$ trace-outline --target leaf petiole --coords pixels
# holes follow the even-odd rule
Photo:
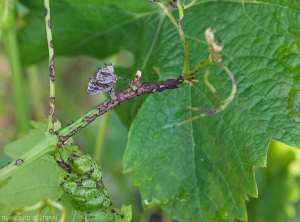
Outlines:
[[[1,169],[0,180],[1,181],[2,181],[10,176],[14,173],[18,171],[39,158],[44,155],[55,151],[58,140],[57,136],[53,135],[47,134],[44,138],[31,149],[18,158],[14,160],[10,163]]]

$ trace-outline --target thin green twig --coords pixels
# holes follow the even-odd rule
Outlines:
[[[231,80],[232,85],[232,89],[230,95],[224,100],[220,100],[220,99],[216,90],[213,85],[209,82],[208,78],[209,74],[209,71],[204,74],[204,82],[213,94],[216,100],[220,105],[219,107],[214,109],[205,108],[201,108],[187,107],[190,109],[194,111],[201,111],[202,113],[189,119],[183,121],[177,124],[177,126],[180,126],[184,124],[200,118],[216,114],[224,110],[234,98],[236,91],[237,87],[235,79],[229,68],[225,66],[221,63],[222,59],[222,57],[218,54],[223,50],[224,46],[220,39],[216,43],[214,39],[214,34],[215,30],[208,28],[205,32],[205,37],[208,44],[209,57],[206,61],[207,65],[212,64],[216,65],[222,68],[227,74]],[[189,75],[187,76],[191,76],[195,73],[192,72],[187,74]],[[201,66],[196,68],[196,69],[201,68]]]
[[[53,133],[54,123],[55,103],[55,77],[54,58],[54,49],[52,35],[51,26],[50,13],[50,9],[49,0],[44,0],[45,12],[45,22],[47,38],[49,55],[49,67],[50,87],[50,100],[48,118],[48,127],[47,131],[51,134]]]
[[[188,9],[189,8],[195,4],[197,0],[193,0],[187,5],[183,6],[184,9]]]
[[[213,85],[209,82],[208,78],[209,74],[209,71],[204,74],[204,82],[214,95],[215,99],[217,100],[220,105],[219,107],[214,109],[202,108],[188,107],[190,110],[195,111],[200,111],[204,112],[191,118],[183,121],[177,124],[177,126],[180,126],[200,118],[209,116],[214,115],[221,112],[222,111],[231,103],[235,96],[237,88],[236,82],[234,77],[232,73],[229,69],[229,68],[220,63],[215,63],[215,65],[217,65],[221,67],[227,74],[231,80],[232,86],[231,92],[229,96],[224,100],[220,100],[220,99],[216,90]]]

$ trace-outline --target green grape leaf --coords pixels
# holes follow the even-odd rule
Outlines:
[[[235,99],[226,110],[217,115],[201,119],[179,127],[175,124],[198,114],[187,109],[186,105],[205,108],[217,108],[219,104],[215,100],[212,94],[205,86],[200,75],[196,76],[200,82],[171,91],[165,91],[148,97],[145,102],[134,100],[118,108],[125,123],[129,125],[135,113],[141,107],[130,128],[128,144],[124,159],[124,172],[136,171],[135,184],[140,187],[144,205],[148,207],[155,205],[161,206],[171,217],[181,221],[231,221],[233,217],[243,220],[247,219],[244,200],[248,199],[247,194],[257,197],[253,166],[265,166],[268,144],[272,138],[294,146],[299,146],[299,74],[299,3],[274,0],[258,1],[222,1],[197,1],[195,5],[186,10],[182,23],[190,48],[190,68],[207,58],[207,47],[204,40],[204,31],[209,27],[214,27],[217,31],[216,35],[221,37],[225,47],[222,53],[223,61],[232,71],[239,86]],[[135,64],[127,69],[116,69],[116,73],[131,78],[137,70],[141,70],[143,81],[154,81],[160,79],[175,78],[181,73],[183,61],[183,49],[176,31],[170,21],[155,5],[145,1],[130,0],[125,2],[115,1],[65,1],[51,1],[52,32],[56,55],[86,55],[103,58],[124,48],[132,52],[135,57]],[[47,57],[43,17],[42,2],[22,0],[31,11],[24,19],[27,25],[19,31],[20,49],[24,64],[33,63]],[[210,81],[218,91],[221,98],[226,98],[231,89],[231,84],[222,71],[217,68],[210,67],[211,72]]]
[[[235,99],[226,110],[217,115],[203,118],[179,127],[175,124],[198,114],[187,110],[187,106],[207,108],[217,108],[218,104],[202,82],[171,91],[149,96],[131,125],[128,144],[124,159],[124,172],[136,171],[135,185],[139,186],[145,208],[159,204],[172,218],[182,221],[230,221],[234,218],[248,220],[244,201],[248,199],[247,194],[254,197],[258,196],[254,175],[253,166],[266,166],[266,155],[269,142],[273,138],[296,147],[299,143],[299,107],[297,102],[299,98],[298,82],[299,52],[299,35],[296,28],[300,28],[296,20],[292,18],[300,15],[299,10],[285,5],[259,3],[223,2],[198,3],[186,12],[183,22],[191,49],[191,62],[194,66],[202,56],[198,54],[203,52],[203,34],[206,27],[213,26],[218,30],[217,35],[221,36],[225,46],[223,54],[224,64],[228,65],[234,74],[238,85],[238,91]],[[230,92],[231,86],[230,81],[225,79],[226,75],[216,68],[210,68],[212,74],[210,80],[224,99]],[[201,21],[200,24],[193,21]]]

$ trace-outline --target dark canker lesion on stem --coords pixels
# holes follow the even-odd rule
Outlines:
[[[180,39],[183,45],[184,51],[184,59],[182,72],[178,78],[165,80],[154,83],[142,83],[141,78],[141,71],[136,72],[135,81],[125,80],[130,83],[130,87],[125,89],[116,95],[114,93],[110,93],[110,100],[99,105],[71,124],[55,132],[60,142],[59,147],[67,141],[70,137],[93,121],[98,117],[102,115],[126,101],[138,96],[148,93],[160,92],[169,89],[176,89],[184,84],[188,84],[199,81],[193,77],[195,74],[209,66],[216,65],[222,68],[229,76],[232,82],[232,89],[231,93],[227,99],[223,100],[218,99],[217,93],[213,86],[208,82],[208,73],[204,75],[204,81],[205,83],[215,96],[220,104],[220,107],[212,109],[188,107],[190,110],[203,112],[199,115],[177,124],[179,126],[181,125],[199,118],[215,114],[225,109],[228,104],[232,101],[236,92],[236,85],[234,77],[229,69],[221,63],[222,59],[219,53],[223,50],[223,45],[221,41],[215,42],[214,39],[214,30],[210,28],[206,30],[205,35],[208,45],[210,55],[209,58],[192,68],[189,68],[189,46],[185,38],[185,35],[182,28],[182,21],[184,17],[183,10],[192,6],[197,1],[193,0],[187,5],[183,6],[179,0],[169,0],[169,4],[178,10],[179,14],[179,22],[175,19],[171,12],[167,9],[165,5],[158,0],[153,0],[149,2],[157,3],[159,6],[169,18],[178,31]],[[113,86],[109,85],[114,92],[115,82],[113,80]],[[105,74],[105,70],[99,69]],[[107,64],[105,68],[109,68]],[[123,79],[122,77],[118,77],[119,79]],[[101,89],[98,91],[106,91]]]
[[[140,71],[138,71],[136,75],[134,80],[129,87],[120,92],[116,95],[116,99],[111,99],[106,102],[101,103],[92,110],[88,112],[85,116],[78,119],[74,122],[63,128],[56,131],[55,133],[58,137],[60,142],[63,144],[72,136],[77,132],[92,122],[98,117],[104,114],[110,110],[120,105],[124,102],[144,94],[148,93],[148,94],[156,92],[161,92],[168,89],[175,89],[179,87],[184,84],[185,80],[181,75],[175,79],[169,79],[157,82],[151,83],[142,83]]]

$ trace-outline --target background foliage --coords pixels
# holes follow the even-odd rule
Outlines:
[[[185,11],[183,26],[191,50],[190,63],[191,67],[205,59],[208,55],[203,35],[206,28],[215,27],[225,46],[222,57],[235,76],[238,86],[236,98],[226,110],[218,115],[201,119],[178,128],[175,124],[196,114],[186,109],[186,105],[211,108],[218,106],[209,90],[203,84],[201,74],[198,83],[178,89],[140,98],[127,102],[116,109],[118,115],[125,127],[119,122],[108,133],[108,137],[118,143],[107,142],[102,165],[113,173],[110,179],[114,181],[114,185],[107,185],[109,190],[119,190],[122,198],[119,204],[133,204],[133,221],[138,221],[139,213],[138,200],[133,198],[138,190],[129,191],[133,179],[120,175],[122,171],[120,165],[126,140],[125,134],[129,129],[129,139],[123,162],[123,168],[125,172],[135,171],[135,183],[141,191],[141,201],[146,208],[157,205],[163,208],[171,217],[181,221],[231,221],[234,217],[243,220],[247,219],[245,201],[248,195],[254,197],[258,196],[254,175],[253,166],[266,166],[267,149],[271,138],[278,140],[296,147],[299,145],[299,104],[298,74],[299,66],[299,6],[296,2],[276,1],[247,2],[233,1],[198,1],[193,7]],[[172,24],[156,5],[145,1],[130,0],[125,2],[115,1],[65,1],[51,1],[52,30],[56,56],[72,56],[85,55],[103,59],[114,54],[113,63],[117,65],[116,74],[132,78],[137,69],[143,72],[143,82],[177,77],[182,70],[183,50],[177,33]],[[258,171],[259,199],[248,203],[249,221],[263,221],[278,218],[282,221],[296,216],[297,212],[293,205],[299,198],[298,182],[294,180],[298,173],[293,166],[300,161],[295,151],[288,151],[283,155],[279,148],[270,153],[268,169]],[[57,104],[58,117],[64,125],[98,103],[102,95],[88,97],[85,92],[90,73],[102,64],[89,59],[71,60],[61,58],[56,60],[57,80]],[[27,13],[22,20],[18,34],[21,57],[23,66],[35,65],[37,84],[33,86],[29,84],[34,71],[27,69],[28,90],[38,90],[40,94],[38,101],[47,101],[47,90],[42,90],[47,83],[47,65],[40,63],[47,58],[47,48],[44,21],[43,2],[24,0],[20,2],[26,7]],[[96,139],[97,122],[75,136],[75,141],[88,152],[93,153],[94,147],[100,147],[103,142]],[[230,82],[221,70],[209,67],[212,72],[210,79],[224,99],[229,93],[231,88]],[[41,118],[43,111],[34,107],[34,100],[28,99],[34,118]],[[260,208],[267,203],[273,203],[272,208],[273,215]],[[286,195],[278,196],[278,190],[287,190]],[[2,105],[3,113],[9,112],[9,107]],[[119,90],[127,85],[119,83]],[[279,155],[281,161],[272,161]],[[28,92],[30,98],[37,94]],[[148,217],[141,215],[140,220]]]

